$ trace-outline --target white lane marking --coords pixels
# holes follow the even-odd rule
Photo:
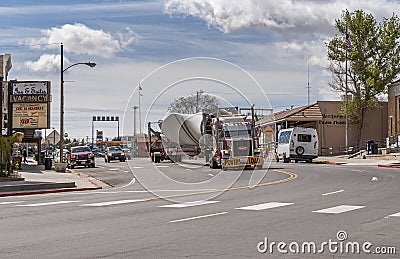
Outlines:
[[[175,220],[168,221],[171,223],[174,223],[187,221],[192,220],[204,218],[216,216],[223,215],[227,214],[229,212],[223,212],[219,213],[211,214],[199,216],[187,218]]]
[[[360,209],[365,207],[366,206],[362,206],[346,205],[339,205],[341,206],[337,206],[320,210],[314,211],[312,212],[319,213],[336,214],[338,214],[355,210]]]
[[[237,208],[235,209],[244,210],[257,210],[255,211],[269,209],[285,206],[291,205],[294,203],[290,203],[272,202],[268,202],[270,203],[266,203],[255,205],[249,206]]]
[[[0,202],[0,205],[15,204],[22,203],[26,201],[10,201],[8,202]]]
[[[400,212],[394,214],[392,214],[387,217],[400,217]]]
[[[134,166],[136,167],[131,167],[134,169],[143,169],[145,167]]]
[[[170,166],[168,166],[155,166],[158,168],[166,168]]]
[[[197,206],[205,205],[210,204],[218,203],[220,201],[192,201],[194,202],[189,202],[181,203],[166,205],[158,206],[161,208],[181,208]]]
[[[339,190],[337,191],[331,192],[322,194],[322,196],[327,196],[328,195],[340,193],[345,191],[343,190]]]
[[[121,169],[117,168],[111,168],[107,170],[114,171],[119,171]]]
[[[211,174],[207,174],[212,177],[214,176],[214,175],[210,173]]]
[[[362,170],[350,170],[353,172],[362,172]]]
[[[17,205],[15,206],[28,207],[44,206],[53,205],[65,204],[72,203],[76,203],[81,201],[57,201],[55,202],[40,203],[28,204]]]
[[[115,200],[117,201],[113,201],[97,203],[85,204],[79,206],[99,207],[104,206],[116,205],[123,204],[134,203],[142,201],[143,200]]]
[[[130,172],[131,171],[124,170],[122,171],[126,173]]]

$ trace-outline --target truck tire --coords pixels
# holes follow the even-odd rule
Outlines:
[[[210,167],[213,169],[217,169],[218,166],[216,161],[214,160],[216,159],[212,159],[210,163]]]
[[[157,156],[154,158],[155,162],[156,163],[160,163],[161,161],[161,157],[159,156]]]
[[[286,158],[286,154],[284,154],[283,159],[283,163],[289,163],[290,161],[290,159],[288,158]]]

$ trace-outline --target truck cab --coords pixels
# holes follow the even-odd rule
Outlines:
[[[262,168],[263,162],[261,151],[256,144],[255,139],[253,136],[253,125],[250,119],[249,121],[246,116],[241,115],[234,116],[215,118],[213,123],[214,141],[213,145],[214,149],[213,155],[210,161],[210,168],[216,168],[221,167],[221,169],[251,167]]]

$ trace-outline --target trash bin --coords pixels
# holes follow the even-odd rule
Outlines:
[[[52,158],[48,157],[45,158],[45,164],[44,162],[45,166],[45,170],[51,170],[52,166]]]
[[[12,160],[13,160],[13,162],[14,166],[18,165],[17,168],[17,169],[21,169],[22,159],[22,157],[20,156],[14,156]]]
[[[373,143],[371,147],[372,154],[378,154],[378,144],[374,143]]]

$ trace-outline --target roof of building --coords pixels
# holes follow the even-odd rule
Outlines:
[[[318,102],[313,104],[298,107],[290,110],[286,110],[277,112],[270,116],[268,116],[262,119],[257,122],[258,125],[269,124],[282,121],[317,121],[322,120],[322,115]]]

